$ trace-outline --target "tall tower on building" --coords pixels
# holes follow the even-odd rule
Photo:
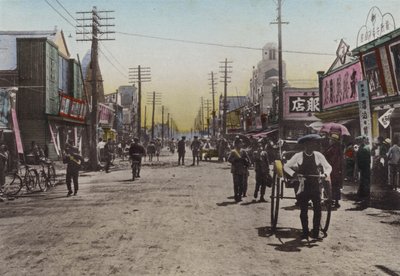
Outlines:
[[[267,114],[271,109],[274,101],[272,92],[273,88],[278,81],[278,48],[276,43],[267,43],[262,50],[262,60],[258,62],[257,67],[253,67],[252,78],[250,82],[250,93],[249,97],[251,102],[255,105],[259,104],[259,110],[261,114]],[[286,65],[283,60],[283,78],[285,84],[286,82]]]

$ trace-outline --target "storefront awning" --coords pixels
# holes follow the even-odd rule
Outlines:
[[[354,105],[350,106],[344,107],[338,109],[332,110],[328,110],[318,113],[313,114],[323,122],[334,122],[346,120],[358,119],[359,117],[359,109],[358,105]]]
[[[77,125],[79,125],[84,126],[82,125],[87,125],[86,122],[78,120],[77,120],[70,118],[60,116],[48,115],[47,116],[48,120],[51,121],[60,122],[64,122],[68,124]]]
[[[278,129],[273,129],[271,130],[272,129],[265,131],[255,134],[251,135],[252,137],[257,139],[262,138],[268,137],[270,135],[278,131]]]

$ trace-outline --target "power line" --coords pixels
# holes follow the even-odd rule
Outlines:
[[[68,23],[72,26],[73,26],[76,31],[77,29],[77,27],[72,23],[64,16],[52,5],[46,0],[44,1],[59,15]],[[100,49],[100,51],[106,60],[118,71],[125,77],[128,78],[128,76],[113,63],[111,61],[105,53]],[[79,23],[71,14],[59,0],[55,0],[62,8],[75,22]],[[105,46],[103,43],[101,43],[104,49],[107,50],[111,57],[122,67],[124,67],[115,57]],[[87,34],[83,34],[87,37],[89,36]],[[83,28],[84,30],[85,32],[85,28]]]
[[[67,13],[73,20],[77,22],[75,18],[76,17],[73,17],[69,11],[64,7],[62,3],[61,4],[58,0],[54,0],[64,9],[65,13],[66,11]]]
[[[127,67],[122,64],[120,62],[112,53],[105,45],[104,43],[100,41],[100,43],[102,46],[110,55],[121,67],[126,68],[124,67]]]
[[[166,37],[154,36],[147,35],[134,33],[120,32],[116,32],[116,33],[129,36],[133,36],[146,38],[162,40],[167,41],[171,41],[185,43],[201,45],[214,46],[228,48],[244,49],[249,50],[255,50],[259,51],[264,49],[261,48],[254,47],[235,45],[230,45],[217,43],[207,42],[196,41],[180,39],[170,38]],[[283,50],[282,52],[288,53],[301,54],[318,55],[335,56],[334,54],[318,52],[297,51],[291,50]]]
[[[102,50],[100,47],[99,50],[102,54],[105,59],[118,71],[124,76],[124,77],[129,78],[128,75],[118,68],[107,56]]]
[[[72,23],[65,17],[54,7],[46,0],[44,1],[58,14],[68,23],[75,28],[76,28],[74,24]]]

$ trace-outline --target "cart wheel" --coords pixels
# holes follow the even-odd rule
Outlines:
[[[331,183],[327,181],[323,181],[322,183],[321,200],[321,210],[322,208],[321,214],[320,230],[326,235],[327,232],[329,227],[331,217],[332,199],[332,194]]]
[[[280,192],[280,180],[277,173],[275,169],[274,168],[273,179],[273,180],[271,192],[271,227],[274,232],[275,232],[278,219],[279,208]]]

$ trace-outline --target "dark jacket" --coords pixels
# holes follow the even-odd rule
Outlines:
[[[244,175],[248,173],[248,168],[250,164],[250,160],[248,156],[246,151],[242,150],[240,150],[240,154],[235,148],[234,150],[232,150],[228,158],[228,162],[231,163],[231,173],[234,174]]]
[[[63,163],[67,164],[67,170],[70,171],[79,171],[80,168],[83,161],[83,160],[82,156],[75,152],[70,151],[65,154],[63,159]]]
[[[185,145],[186,147],[185,142],[185,140],[180,140],[178,143],[178,152],[181,153],[185,153]]]

